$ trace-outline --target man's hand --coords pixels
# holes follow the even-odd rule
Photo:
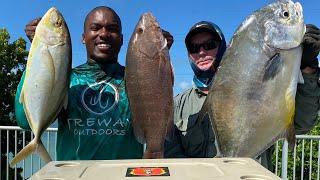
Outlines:
[[[302,47],[303,45],[303,50],[300,70],[306,70],[312,68],[312,69],[316,69],[318,66],[318,61],[317,57],[319,53],[320,49],[320,32],[319,28],[312,24],[307,24],[306,27],[306,32],[303,38]]]
[[[167,42],[167,46],[170,51],[170,49],[174,41],[173,36],[167,31],[163,29],[162,30],[163,36],[166,38]]]
[[[25,28],[25,32],[27,37],[28,37],[28,38],[31,43],[33,39],[35,34],[36,27],[40,21],[41,19],[42,18],[37,18],[35,19],[34,19],[27,24]]]

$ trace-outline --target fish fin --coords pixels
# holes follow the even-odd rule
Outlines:
[[[218,155],[214,156],[214,158],[223,158],[225,157],[220,154],[216,154]]]
[[[31,154],[36,150],[37,144],[35,140],[35,139],[33,140],[26,146],[14,157],[10,163],[11,168],[12,167],[27,157]]]
[[[197,122],[201,122],[201,121],[205,120],[205,116],[207,115],[208,111],[206,103],[206,100],[205,100],[200,111],[199,111],[197,119]]]
[[[10,166],[13,167],[18,163],[29,156],[30,155],[35,151],[37,150],[37,151],[42,159],[43,160],[47,163],[51,161],[52,161],[50,156],[49,154],[43,145],[41,141],[41,139],[39,143],[36,142],[36,139],[34,139],[26,146],[14,157],[10,163]]]
[[[144,152],[143,159],[160,159],[164,158],[164,155],[162,151],[160,152],[150,152],[147,150]]]
[[[174,69],[172,63],[173,62],[170,62],[171,68],[171,72],[172,82],[172,86],[174,86]]]
[[[295,130],[293,125],[290,125],[288,129],[287,129],[285,133],[286,137],[287,140],[289,145],[289,149],[293,150],[295,146],[296,142]]]
[[[214,122],[214,118],[210,115],[213,114],[212,110],[207,103],[207,102],[209,98],[206,98],[200,111],[198,114],[197,124],[198,123],[202,123],[202,121],[209,120],[211,125],[212,130],[214,138],[215,138],[215,144],[217,152],[217,154],[216,155],[220,157],[224,157],[224,156],[221,152],[220,148],[220,144],[219,140],[216,135],[217,130],[216,126]]]
[[[41,140],[40,140],[38,145],[37,148],[37,152],[43,161],[47,163],[51,161],[52,161],[52,160],[48,152],[45,148]]]
[[[67,91],[65,98],[64,97],[63,107],[66,111],[67,108],[68,102],[68,93]]]
[[[169,50],[167,46],[168,42],[166,38],[164,36],[164,41],[163,45],[160,49],[161,51],[166,48]]]
[[[277,136],[273,138],[272,139],[269,143],[268,143],[259,151],[250,158],[252,158],[256,159],[260,157],[259,156],[272,146],[280,139],[282,139],[286,137],[285,134],[287,133],[283,132],[281,133]]]
[[[170,118],[168,122],[166,130],[166,134],[165,139],[168,141],[172,141],[173,138],[174,140],[174,129],[175,125],[174,124],[173,119]]]
[[[217,128],[214,122],[215,122],[213,117],[210,116],[214,113],[212,111],[213,111],[215,110],[213,110],[209,108],[208,107],[207,113],[208,111],[208,118],[210,119],[208,119],[210,122],[214,138],[215,138],[215,145],[217,153],[216,154],[217,157],[227,157],[223,154],[222,153],[220,149],[220,147],[221,141],[220,143],[219,139],[216,134],[217,130]],[[210,113],[209,110],[210,111],[211,111]]]
[[[24,98],[24,93],[23,88],[24,90],[24,84],[21,89],[20,97],[19,98],[19,102],[22,103]]]
[[[293,150],[296,143],[295,130],[293,125],[290,125],[285,131],[281,133],[277,136],[273,138],[271,142],[269,143],[260,151],[252,158],[256,158],[264,152],[273,145],[276,144],[274,143],[280,139],[286,138],[287,142],[288,140],[289,149],[292,150]]]
[[[170,113],[167,120],[166,131],[165,140],[170,141],[172,141],[174,138],[175,131],[174,127],[175,129],[174,121],[172,117],[173,117],[173,108],[170,108],[169,113]],[[173,102],[172,103],[173,105]]]
[[[49,50],[47,49],[49,48],[44,48],[46,49],[42,50],[41,55],[47,57],[42,59],[46,59],[48,60],[47,63],[43,63],[47,66],[47,68],[50,74],[52,74],[52,76],[53,78],[51,83],[50,84],[52,88],[51,91],[54,87],[53,83],[56,81],[56,78],[54,61]]]
[[[304,84],[304,80],[301,70],[300,71],[298,75],[298,83],[303,84]]]
[[[146,139],[144,131],[139,125],[137,126],[138,125],[133,125],[134,129],[133,127],[134,134],[136,138],[136,139],[139,143],[144,144],[146,143]],[[138,123],[134,121],[133,121],[133,123]],[[133,117],[132,118],[133,120]]]
[[[283,64],[283,60],[280,55],[281,54],[277,53],[269,60],[267,62],[265,65],[265,72],[263,77],[263,81],[271,80],[279,73],[282,68]]]
[[[137,141],[141,144],[145,144],[146,143],[146,139],[143,135],[143,137],[138,135],[138,132],[137,134],[135,129],[134,131],[136,133],[134,133]]]

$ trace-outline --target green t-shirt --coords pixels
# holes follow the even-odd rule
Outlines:
[[[68,93],[68,104],[65,116],[61,115],[58,119],[58,124],[57,145],[56,149],[57,155],[57,160],[86,160],[109,159],[137,159],[142,158],[143,150],[143,146],[137,142],[133,133],[132,123],[128,100],[125,89],[124,74],[124,67],[117,63],[111,64],[107,67],[102,67],[95,63],[86,63],[73,69],[71,75],[70,87]],[[16,113],[18,125],[24,128],[30,129],[23,110],[22,104],[19,103],[19,99],[24,76],[23,76],[18,87],[15,104],[16,104]]]

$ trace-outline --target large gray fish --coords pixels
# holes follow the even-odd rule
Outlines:
[[[14,157],[10,164],[12,166],[19,162],[36,150],[45,162],[52,161],[47,151],[40,140],[41,135],[54,120],[61,109],[67,102],[67,92],[69,85],[69,76],[71,68],[71,42],[69,32],[67,26],[63,17],[56,8],[50,8],[42,18],[37,26],[30,50],[27,63],[25,77],[20,97],[20,101],[22,104],[29,124],[35,136],[33,140]]]
[[[173,77],[168,49],[166,40],[162,34],[162,31],[158,23],[151,13],[144,13],[140,19],[132,35],[130,40],[126,57],[126,62],[125,79],[128,96],[133,119],[133,125],[135,136],[140,143],[146,143],[146,150],[143,158],[162,158],[163,156],[164,141],[167,131],[171,126],[173,119]]]
[[[295,97],[298,80],[301,76],[300,65],[302,50],[300,46],[305,30],[301,4],[283,0],[268,5],[255,12],[244,21],[237,30],[231,40],[230,45],[222,59],[221,64],[202,109],[200,112],[200,119],[207,115],[211,120],[218,144],[221,156],[242,157],[255,157],[271,145],[280,138],[286,137],[291,145],[295,143],[295,136],[293,124],[293,118],[295,110]]]

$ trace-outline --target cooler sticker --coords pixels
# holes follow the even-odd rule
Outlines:
[[[152,176],[170,176],[169,170],[168,167],[130,167],[132,168],[128,168],[126,173],[126,177],[131,177]]]

